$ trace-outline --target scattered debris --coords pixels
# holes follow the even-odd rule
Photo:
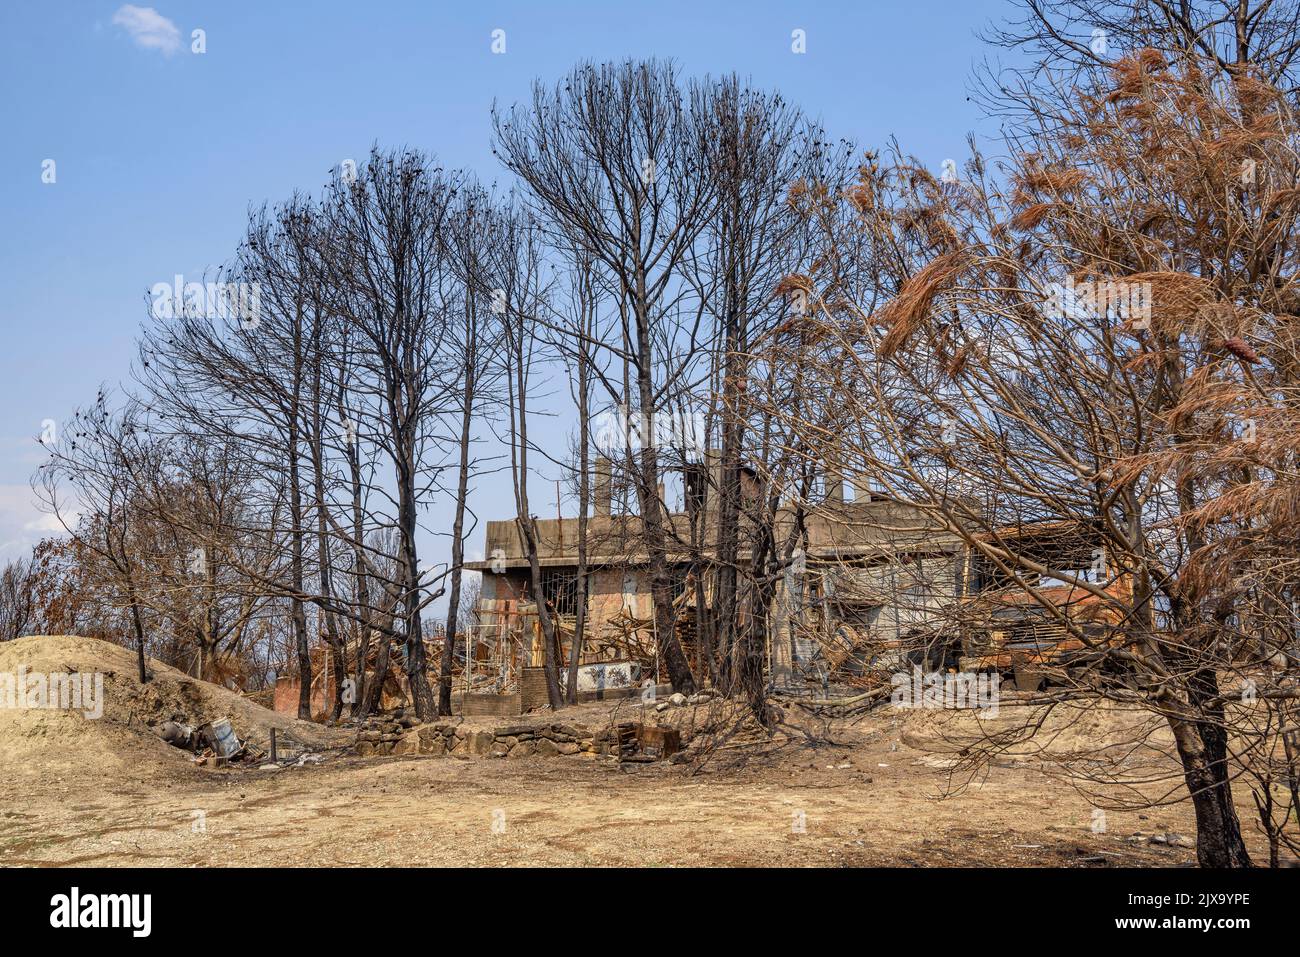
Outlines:
[[[250,748],[247,742],[241,742],[228,718],[220,718],[197,727],[175,720],[166,720],[155,729],[161,739],[172,746],[195,754],[195,764],[206,767],[209,763],[220,765],[242,759],[252,760],[263,756],[259,750]]]
[[[669,758],[681,750],[681,735],[678,729],[638,724],[635,729],[637,746],[641,755],[650,760],[656,760]]]
[[[243,748],[228,718],[220,718],[202,726],[199,730],[200,734],[206,745],[212,749],[218,757],[228,760],[233,759]]]
[[[160,737],[166,742],[174,747],[192,751],[196,749],[197,742],[195,727],[174,721],[165,721],[157,729]]]

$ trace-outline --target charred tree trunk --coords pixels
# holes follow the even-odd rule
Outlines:
[[[416,521],[414,489],[406,487],[405,481],[399,495],[399,510],[403,557],[402,563],[405,648],[405,667],[410,691],[417,715],[423,721],[431,720],[437,714],[437,705],[427,678],[427,658],[423,640],[420,616],[421,600],[421,586],[417,552],[415,542]],[[407,475],[413,480],[413,469]]]
[[[146,666],[145,643],[145,638],[140,606],[134,595],[134,590],[132,586],[131,603],[132,618],[136,641],[138,677],[141,684],[147,683],[149,679]]]
[[[475,387],[475,361],[472,355],[472,347],[466,344],[471,351],[465,366],[465,385],[459,442],[459,464],[457,492],[451,547],[451,579],[445,642],[442,650],[439,675],[438,714],[451,716],[452,669],[460,603],[464,549],[464,524],[470,464],[470,447]],[[472,329],[467,339],[474,335]]]
[[[316,357],[314,391],[312,402],[310,449],[313,473],[313,486],[316,526],[318,574],[320,593],[320,613],[324,619],[326,637],[334,667],[334,691],[331,717],[337,721],[342,714],[344,679],[347,673],[346,656],[343,637],[336,615],[330,608],[334,600],[331,559],[328,534],[327,497],[323,456],[322,388],[322,372],[319,357]]]
[[[1202,671],[1190,676],[1189,685],[1191,704],[1208,719],[1195,722],[1169,717],[1197,821],[1197,856],[1200,867],[1235,868],[1252,866],[1241,832],[1240,822],[1233,800],[1228,771],[1227,733],[1222,721],[1222,706],[1215,703],[1218,696],[1217,679],[1212,672]]]
[[[653,434],[643,436],[637,471],[637,483],[643,533],[650,573],[655,639],[661,662],[667,671],[674,692],[691,693],[696,690],[694,679],[675,632],[675,614],[672,597],[672,582],[668,560],[664,510],[659,494],[658,449]],[[635,307],[639,356],[652,356],[648,317],[645,313],[646,289],[643,275],[638,275],[638,296]],[[655,406],[652,372],[647,362],[637,363],[637,388],[642,416],[652,415]]]
[[[370,591],[364,553],[364,512],[362,500],[362,481],[358,440],[354,434],[349,434],[347,441],[347,456],[352,494],[352,534],[353,564],[355,579],[355,598],[358,618],[355,675],[355,707],[363,717],[369,712],[370,702],[367,685],[366,670],[372,637],[372,610],[370,606]],[[356,429],[344,416],[351,429]]]
[[[590,456],[589,359],[585,340],[578,350],[577,364],[579,430],[578,532],[577,549],[575,628],[569,657],[565,699],[570,704],[577,704],[578,670],[581,660],[585,636],[588,596],[588,514],[590,498]],[[584,336],[590,328],[583,328]]]
[[[386,682],[390,665],[392,643],[394,639],[391,634],[381,631],[379,637],[379,642],[374,673],[367,685],[367,691],[361,713],[361,718],[381,709],[383,689]]]
[[[733,366],[736,354],[730,348],[724,360],[726,370],[723,387],[724,399],[722,414],[723,437],[720,464],[717,539],[717,570],[715,600],[715,652],[722,663],[729,660],[736,629],[739,541],[741,428],[733,409],[727,409],[727,402],[733,398],[737,376]]]
[[[543,650],[543,666],[547,687],[549,703],[553,710],[558,710],[564,704],[559,687],[558,668],[556,649],[558,644],[556,622],[546,601],[541,593],[541,570],[536,543],[536,532],[530,519],[520,520],[521,536],[529,563],[532,588],[540,625]]]
[[[291,559],[290,568],[292,593],[291,602],[291,619],[297,657],[300,688],[298,718],[311,721],[311,695],[312,671],[304,602],[301,597],[304,586],[304,551],[301,495],[299,485],[299,470],[295,453],[290,460],[290,508],[293,525],[291,532]],[[293,437],[291,447],[296,449],[296,430],[291,430]]]

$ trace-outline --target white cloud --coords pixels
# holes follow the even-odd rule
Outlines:
[[[0,484],[0,563],[25,555],[40,539],[53,535],[57,536],[65,533],[62,524],[53,516],[41,511],[31,488],[28,484]],[[69,521],[75,521],[75,515],[69,515]]]
[[[43,514],[23,524],[23,531],[37,534],[41,537],[51,534],[62,534],[65,530],[63,523],[58,516],[51,514]],[[65,516],[70,525],[79,517],[80,512],[72,512]]]
[[[131,37],[137,46],[146,49],[158,50],[169,56],[177,52],[181,47],[181,34],[175,23],[160,14],[153,7],[140,7],[125,3],[114,13],[112,21],[115,25],[122,27]]]

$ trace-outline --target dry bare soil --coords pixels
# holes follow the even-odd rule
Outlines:
[[[1108,767],[1128,770],[1151,795],[1178,786],[1156,728],[1144,727],[1136,716],[1101,713],[1056,715],[1039,745],[1005,755],[969,780],[957,752],[973,730],[968,716],[885,710],[825,729],[790,713],[795,727],[763,745],[731,740],[687,764],[616,765],[590,757],[471,758],[417,756],[360,759],[349,752],[350,733],[297,722],[258,707],[246,699],[153,662],[155,679],[143,688],[135,681],[130,651],[90,639],[41,637],[0,645],[0,671],[104,671],[107,702],[103,719],[90,721],[78,713],[0,710],[0,863],[9,866],[339,866],[360,865],[901,866],[1169,866],[1195,863],[1192,847],[1148,841],[1154,835],[1194,836],[1191,810],[1185,803],[1140,810],[1115,809],[1126,793],[1109,787],[1087,795],[1060,774],[1072,758],[1075,776]],[[324,757],[322,763],[273,769],[200,767],[153,735],[152,724],[175,717],[202,720],[229,715],[241,737],[263,744],[272,725]],[[565,721],[607,721],[610,705],[565,710]],[[671,718],[700,725],[716,718],[682,707]],[[1014,707],[1002,707],[998,722],[1007,727],[1026,720]],[[1112,743],[1112,753],[1097,753],[1096,743]],[[1102,827],[1095,808],[1107,806]]]

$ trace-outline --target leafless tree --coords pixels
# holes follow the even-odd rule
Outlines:
[[[94,405],[75,411],[70,421],[46,444],[50,454],[32,479],[39,502],[78,544],[100,561],[111,576],[120,605],[129,610],[134,631],[139,681],[144,684],[149,679],[145,658],[145,633],[143,624],[144,590],[147,586],[133,531],[141,492],[147,477],[157,474],[162,456],[160,445],[149,437],[143,423],[144,413],[137,403],[127,398],[120,410],[110,407],[111,395],[101,388]]]
[[[1031,60],[1028,72],[1043,77],[1080,68],[1103,67],[1143,49],[1155,49],[1172,56],[1193,56],[1200,62],[1230,78],[1254,74],[1279,86],[1292,87],[1290,76],[1300,49],[1300,5],[1292,0],[1016,0],[1021,12],[987,29],[986,36],[993,43],[1023,52]]]
[[[759,495],[742,521],[741,469],[748,464],[770,472],[774,463],[762,459],[764,436],[749,443],[747,433],[752,412],[747,397],[751,340],[781,318],[793,299],[803,309],[805,292],[794,288],[792,297],[783,296],[782,280],[789,275],[810,272],[818,253],[818,233],[800,199],[804,193],[835,194],[851,180],[853,146],[828,142],[823,131],[779,94],[756,90],[731,76],[692,84],[692,98],[704,131],[703,173],[715,183],[714,210],[700,236],[699,254],[691,263],[691,275],[714,331],[710,350],[716,364],[716,396],[696,406],[715,408],[722,441],[718,461],[716,524],[706,554],[714,576],[714,608],[703,629],[706,646],[716,658],[715,676],[723,689],[744,688],[760,719],[767,724],[761,701],[773,570],[753,560],[762,555],[779,565],[781,560],[771,523],[775,517]],[[739,621],[747,623],[737,641]]]
[[[455,299],[455,277],[446,258],[445,227],[460,181],[412,151],[383,154],[375,150],[355,179],[334,190],[326,205],[329,269],[339,287],[330,307],[357,330],[356,360],[364,371],[353,391],[362,391],[372,427],[368,433],[391,464],[392,522],[400,537],[401,606],[406,672],[418,716],[427,719],[435,715],[438,707],[429,683],[421,623],[421,610],[442,595],[444,588],[428,592],[447,572],[427,574],[420,564],[417,543],[420,507],[434,488],[444,446],[437,428],[448,406],[447,388],[459,367],[444,360],[442,350],[450,328],[449,312]]]
[[[454,649],[462,611],[462,580],[470,482],[476,469],[474,424],[488,412],[481,397],[492,389],[500,366],[494,361],[500,331],[490,317],[493,291],[489,274],[492,255],[484,244],[495,237],[488,226],[493,212],[491,195],[478,186],[465,185],[444,231],[448,257],[459,288],[453,302],[459,316],[447,338],[447,349],[458,356],[457,382],[450,392],[457,449],[454,512],[451,533],[450,583],[445,640],[439,668],[439,713],[451,715],[451,690]]]
[[[532,591],[541,634],[543,664],[550,706],[557,710],[563,702],[559,686],[558,625],[556,614],[542,593],[538,524],[529,499],[530,454],[534,453],[529,432],[533,401],[537,396],[537,370],[546,360],[546,340],[538,317],[545,315],[550,290],[543,272],[543,246],[540,230],[527,211],[512,203],[501,204],[491,218],[489,245],[495,252],[487,273],[496,284],[493,294],[501,341],[500,359],[508,402],[505,441],[508,445],[518,536],[529,566]]]
[[[20,558],[6,563],[0,573],[0,641],[12,640],[28,633],[28,628],[34,622],[35,604],[33,593],[34,578],[29,559]]]
[[[579,66],[552,88],[537,83],[530,102],[505,113],[494,109],[495,151],[505,166],[520,179],[540,223],[560,241],[598,261],[614,291],[620,319],[617,338],[605,346],[618,353],[632,374],[622,396],[611,387],[611,400],[644,422],[668,405],[665,397],[676,394],[683,371],[694,363],[700,316],[698,299],[692,305],[681,272],[711,211],[714,186],[701,161],[704,130],[686,99],[670,63],[630,62]],[[676,690],[694,690],[695,680],[675,634],[667,519],[659,491],[659,448],[645,441],[632,459],[654,608],[654,629],[661,659]]]

